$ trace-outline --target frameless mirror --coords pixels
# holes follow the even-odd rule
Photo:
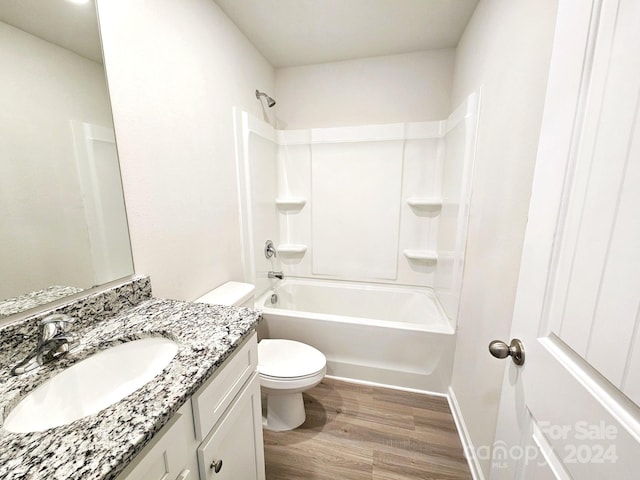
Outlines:
[[[132,274],[133,266],[111,110],[103,64],[95,3],[64,0],[0,0],[0,64],[3,72],[0,81],[0,318]]]

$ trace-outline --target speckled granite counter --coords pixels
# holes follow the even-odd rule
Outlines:
[[[260,319],[260,313],[249,309],[145,298],[150,296],[150,288],[132,302],[137,306],[114,308],[114,317],[106,318],[105,308],[94,316],[103,318],[95,324],[85,319],[74,326],[73,331],[79,332],[82,344],[76,351],[36,371],[16,377],[10,375],[10,369],[33,346],[25,339],[37,325],[32,318],[23,325],[0,330],[0,339],[5,347],[0,354],[0,420],[27,393],[55,374],[101,349],[131,340],[151,336],[166,336],[180,344],[177,355],[159,376],[123,400],[97,414],[88,416],[69,424],[39,433],[15,434],[0,428],[0,478],[8,480],[21,479],[113,479],[198,388],[221,364],[252,330]],[[66,310],[73,311],[73,305]]]

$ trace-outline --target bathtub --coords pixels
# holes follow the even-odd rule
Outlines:
[[[455,341],[454,328],[430,288],[397,286],[311,279],[288,278],[278,282],[274,288],[257,299],[256,308],[262,310],[264,319],[258,331],[260,338],[281,338],[301,341],[317,348],[327,356],[327,374],[335,377],[428,392],[445,394],[450,383]],[[271,298],[277,294],[277,302],[272,304]]]

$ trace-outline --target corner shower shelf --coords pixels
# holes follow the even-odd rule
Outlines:
[[[442,198],[438,197],[419,197],[411,197],[406,200],[407,204],[411,207],[419,209],[424,208],[431,208],[429,209],[440,208],[442,205]]]
[[[301,244],[282,244],[277,247],[277,253],[287,256],[286,255],[294,256],[295,255],[300,256],[305,254],[307,250],[307,245]]]
[[[306,203],[306,198],[300,197],[281,197],[275,199],[276,206],[280,209],[286,211],[294,211],[302,209]]]
[[[437,262],[438,258],[437,252],[428,250],[407,249],[403,252],[405,256],[408,260],[419,262],[428,262],[433,263]]]

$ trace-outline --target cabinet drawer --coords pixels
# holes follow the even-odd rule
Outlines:
[[[197,480],[197,465],[194,451],[197,444],[194,437],[191,407],[188,401],[155,436],[151,441],[133,460],[117,478],[117,480],[167,480],[181,479]]]
[[[192,398],[196,438],[199,442],[206,436],[241,389],[247,380],[257,368],[257,336],[254,331],[222,365],[206,383],[199,388]]]
[[[197,450],[200,475],[200,480],[265,480],[262,428],[262,416],[260,404],[260,391],[259,378],[256,372],[236,400],[224,414],[219,422],[211,433]]]

